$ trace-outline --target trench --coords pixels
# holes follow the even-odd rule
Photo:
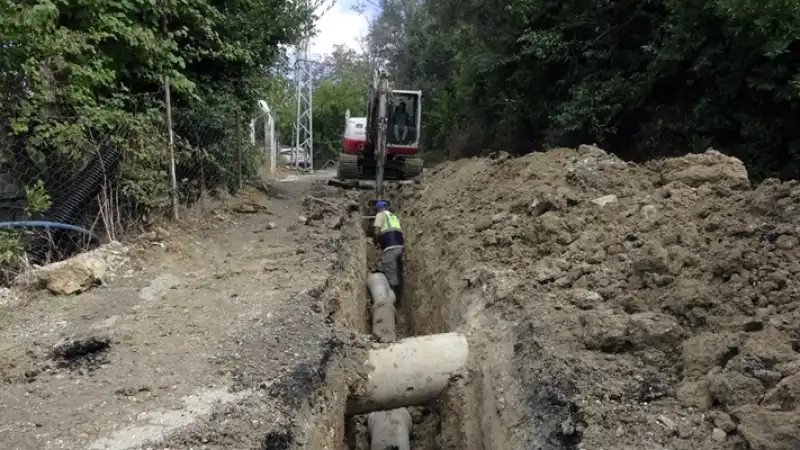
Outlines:
[[[405,408],[411,417],[410,438],[410,448],[416,450],[453,450],[467,448],[463,439],[453,439],[453,436],[462,434],[446,428],[454,421],[445,419],[446,412],[456,409],[463,410],[463,404],[453,409],[452,398],[446,395],[429,403]],[[420,306],[414,294],[420,288],[412,285],[415,278],[407,275],[408,264],[404,262],[401,297],[396,305],[396,341],[404,338],[452,331],[444,327],[438,327],[434,330],[419,321],[412,312]],[[371,445],[368,424],[368,413],[345,417],[344,431],[345,445],[348,450],[367,450],[374,449]],[[382,251],[368,244],[360,247],[366,254],[366,266],[362,283],[366,300],[363,306],[367,310],[357,315],[361,323],[353,324],[361,331],[371,333],[371,301],[366,282],[367,275],[376,271],[382,255]],[[359,231],[365,240],[371,233],[371,205],[374,200],[371,193],[365,193],[360,198],[361,212]],[[435,308],[441,305],[427,305]],[[473,445],[469,448],[480,448]],[[463,422],[463,418],[455,418]],[[397,211],[401,216],[403,211]]]
[[[509,429],[519,426],[520,416],[501,417],[500,410],[507,407],[502,399],[517,394],[506,391],[499,378],[508,379],[508,373],[500,374],[513,346],[512,341],[508,336],[498,340],[500,347],[485,344],[487,334],[494,333],[474,329],[474,324],[468,324],[464,311],[475,298],[440,286],[441,271],[448,268],[431,268],[431,261],[425,262],[425,251],[414,251],[414,234],[421,232],[412,227],[405,233],[406,239],[402,284],[402,297],[396,309],[396,323],[397,339],[432,336],[455,332],[467,337],[469,351],[465,370],[449,379],[447,386],[435,400],[406,407],[411,419],[409,448],[415,450],[478,450],[519,448],[515,437],[509,435]],[[354,335],[372,335],[371,299],[366,280],[377,266],[381,253],[366,242],[371,225],[371,205],[374,200],[369,192],[360,197],[360,211],[351,215],[345,226],[350,228],[341,247],[351,262],[346,264],[350,267],[349,281],[340,280],[339,301],[331,317],[338,326],[342,326]],[[330,431],[325,441],[316,439],[301,448],[356,450],[398,450],[398,447],[371,447],[368,414],[347,415],[345,403],[352,392],[351,380],[337,385],[328,384],[326,413],[320,419]],[[394,210],[403,221],[403,206],[396,193],[388,195]],[[473,342],[473,335],[480,336],[478,342]],[[487,359],[486,351],[495,355]]]
[[[406,407],[412,419],[410,438],[410,448],[416,450],[442,450],[435,440],[441,426],[440,413],[441,409],[437,401],[432,404]],[[361,414],[345,418],[345,428],[346,438],[349,450],[370,450],[370,435],[368,427],[368,414]],[[402,279],[404,296],[397,305],[396,316],[396,331],[398,340],[415,335],[410,330],[407,304],[413,302],[407,293],[406,278]],[[381,256],[380,251],[374,247],[367,245],[367,272],[364,278],[379,263]],[[363,316],[369,321],[364,326],[369,330],[371,321],[369,313]],[[364,227],[365,235],[369,230],[367,222]]]

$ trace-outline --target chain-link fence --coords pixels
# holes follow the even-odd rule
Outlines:
[[[0,128],[0,283],[28,262],[40,264],[62,259],[105,241],[121,239],[125,233],[145,226],[162,217],[172,217],[207,195],[212,196],[221,191],[234,193],[246,183],[271,176],[275,169],[274,121],[268,109],[259,104],[246,109],[233,102],[188,107],[172,105],[167,84],[164,89],[127,98],[126,103],[89,117],[58,115],[58,109],[36,111],[22,124],[14,117],[3,117],[11,125]]]
[[[158,120],[152,105],[157,105],[160,92],[130,96],[128,105],[104,109],[105,115],[94,115],[88,107],[85,115],[63,114],[56,102],[32,109],[17,108],[4,118],[7,126],[0,130],[0,255],[1,278],[8,278],[28,262],[40,264],[62,259],[106,240],[115,238],[137,213],[136,196],[119,195],[131,185],[130,178],[124,179],[124,160],[136,161],[140,167],[156,167],[161,143],[158,131]],[[115,200],[129,207],[124,209],[113,204]]]
[[[172,131],[172,146],[170,154],[174,165],[174,197],[179,205],[190,205],[200,200],[202,196],[221,191],[233,193],[254,180],[263,180],[275,175],[277,146],[275,138],[275,127],[273,115],[265,102],[260,101],[243,109],[232,103],[202,106],[167,108]]]

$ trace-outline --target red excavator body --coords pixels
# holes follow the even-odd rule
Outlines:
[[[342,150],[339,161],[338,178],[345,179],[374,178],[384,156],[381,150],[381,132],[385,132],[385,156],[382,179],[410,179],[422,172],[423,161],[415,156],[419,152],[421,128],[421,91],[405,90],[391,90],[382,95],[377,89],[372,89],[368,106],[369,115],[365,117],[350,117],[348,110],[345,119],[345,126],[342,142]],[[385,112],[380,106],[380,95],[385,96]],[[385,124],[385,129],[381,130],[382,120]]]

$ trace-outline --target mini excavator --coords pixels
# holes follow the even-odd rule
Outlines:
[[[383,198],[383,185],[385,180],[406,180],[414,178],[423,171],[423,160],[416,157],[420,149],[422,91],[390,89],[387,73],[377,70],[374,74],[367,107],[368,117],[350,117],[349,109],[346,114],[342,149],[339,160],[337,178],[341,180],[374,178],[376,183],[376,198]]]

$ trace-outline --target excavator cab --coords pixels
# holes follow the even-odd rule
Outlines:
[[[388,110],[387,153],[391,153],[414,154],[407,151],[413,149],[415,154],[418,149],[419,145],[421,114],[420,115],[421,92],[417,91],[404,91],[394,90],[389,97]]]
[[[374,84],[369,97],[363,144],[354,140],[355,136],[348,135],[348,122],[354,120],[347,116],[342,152],[339,159],[338,179],[378,178],[384,180],[404,180],[414,178],[423,171],[423,161],[415,157],[420,148],[422,91],[389,89],[387,80],[376,76]]]

